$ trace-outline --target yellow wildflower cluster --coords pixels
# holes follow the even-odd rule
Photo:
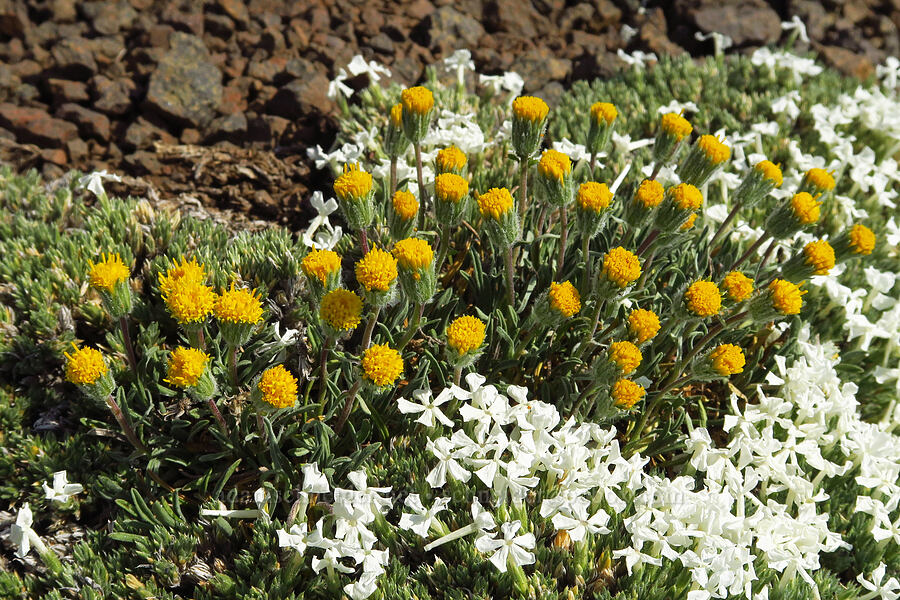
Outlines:
[[[591,117],[600,125],[604,122],[608,125],[612,123],[616,118],[618,113],[615,105],[605,102],[595,102],[590,108]]]
[[[341,265],[341,260],[339,255],[335,252],[331,250],[322,250],[314,249],[306,255],[301,262],[301,269],[307,277],[317,279],[324,285],[330,275],[339,272]]]
[[[692,125],[681,115],[677,113],[666,113],[661,119],[661,126],[663,131],[680,141],[686,136],[690,134],[693,129]]]
[[[804,225],[811,224],[817,222],[820,216],[820,210],[821,202],[819,202],[806,192],[801,192],[794,195],[791,200],[791,207],[794,215],[798,222]]]
[[[348,164],[344,166],[344,172],[336,179],[333,187],[336,194],[341,201],[358,201],[365,198],[371,191],[373,186],[373,179],[371,174],[361,169],[356,164]]]
[[[691,284],[685,294],[684,297],[688,310],[694,314],[701,317],[709,317],[717,314],[721,307],[721,293],[717,285],[710,281],[701,280]]]
[[[89,278],[90,284],[94,287],[111,293],[118,282],[127,280],[130,276],[130,270],[122,261],[121,256],[117,253],[115,254],[108,254],[101,255],[101,261],[97,263],[91,261]]]
[[[835,265],[835,253],[831,245],[825,240],[819,240],[808,243],[803,250],[806,263],[815,269],[814,273],[817,275],[826,275]]]
[[[636,201],[646,209],[650,209],[659,205],[662,201],[664,197],[664,188],[662,184],[655,180],[645,179],[640,184],[635,195]]]
[[[771,291],[772,307],[783,315],[799,314],[803,303],[802,296],[807,291],[801,291],[797,285],[783,279],[774,279],[767,288]]]
[[[640,385],[628,379],[619,379],[613,386],[611,392],[615,405],[626,410],[631,408],[645,396],[645,389]]]
[[[579,292],[569,280],[562,283],[551,282],[549,293],[550,307],[566,318],[568,318],[579,312],[581,308],[581,300]]]
[[[403,361],[398,351],[391,348],[386,344],[375,344],[366,349],[362,357],[363,377],[376,386],[383,387],[394,383],[403,372]]]
[[[641,274],[640,262],[637,256],[622,247],[617,247],[610,250],[605,256],[603,260],[602,274],[605,278],[621,288],[627,287],[639,278]]]
[[[485,193],[478,196],[478,200],[479,210],[482,216],[489,217],[498,220],[513,208],[513,198],[507,188],[491,188]]]
[[[549,112],[549,106],[542,99],[531,96],[519,96],[513,102],[512,108],[514,116],[517,118],[530,121],[536,123],[543,121],[547,116]]]
[[[413,270],[422,269],[430,265],[434,258],[434,253],[430,245],[427,241],[416,238],[407,238],[396,243],[392,251],[393,256],[396,258],[400,267]]]
[[[442,173],[435,178],[435,195],[439,200],[456,204],[468,193],[469,188],[468,181],[463,177],[454,173]]]
[[[391,285],[397,279],[397,261],[390,253],[374,247],[356,265],[355,272],[358,282],[368,291],[388,291]]]
[[[732,344],[722,344],[710,353],[709,358],[714,370],[719,374],[726,377],[735,374],[741,373],[745,364],[745,357],[741,348]]]
[[[256,290],[251,291],[247,289],[236,289],[233,282],[230,289],[223,292],[217,298],[214,311],[217,319],[231,323],[255,324],[259,322],[263,313],[263,307]]]
[[[455,171],[460,171],[465,167],[467,160],[466,156],[456,145],[452,145],[444,149],[440,150],[437,154],[435,161],[437,167],[440,172]]]
[[[833,190],[835,186],[835,181],[833,176],[829,172],[824,169],[818,168],[811,168],[805,175],[806,181],[814,187],[824,192]]]
[[[707,135],[700,136],[697,144],[700,149],[709,162],[714,165],[718,165],[728,160],[731,156],[731,152],[730,148],[713,135]]]
[[[722,287],[729,298],[735,302],[741,302],[747,299],[752,293],[754,289],[753,280],[742,273],[738,271],[731,271],[725,277],[722,283]]]
[[[181,388],[187,388],[195,385],[203,374],[211,356],[197,349],[179,346],[172,353],[168,366],[168,373],[164,381]]]
[[[394,127],[399,128],[402,126],[402,103],[397,103],[392,106],[390,113],[390,119],[391,123]]]
[[[484,341],[486,328],[485,323],[476,317],[466,315],[456,319],[447,327],[447,334],[448,346],[460,355],[463,355],[473,350],[480,348]]]
[[[639,344],[646,342],[656,336],[660,329],[660,323],[659,318],[653,311],[644,309],[635,309],[628,315],[628,328],[629,332]]]
[[[670,196],[677,207],[682,210],[697,210],[703,205],[703,197],[699,189],[692,185],[686,183],[682,183],[669,189]]]
[[[576,195],[576,200],[579,206],[583,210],[598,213],[609,207],[613,196],[608,187],[605,183],[601,183],[590,181],[580,185]]]
[[[433,93],[428,89],[422,86],[417,86],[405,89],[401,93],[401,102],[403,110],[408,111],[413,114],[422,116],[427,114],[434,106],[434,100]]]
[[[754,169],[763,175],[763,178],[768,180],[776,187],[780,187],[783,182],[783,175],[779,166],[768,160],[762,160],[754,166]]]
[[[688,217],[683,224],[678,228],[682,231],[686,231],[691,229],[695,224],[697,217],[697,213],[691,213]]]
[[[561,182],[571,173],[572,166],[571,161],[567,155],[558,151],[551,149],[547,149],[542,155],[537,168],[539,174],[545,178]]]
[[[176,282],[193,282],[199,284],[203,284],[206,279],[206,272],[204,266],[192,258],[189,262],[182,256],[179,261],[174,261],[172,266],[168,269],[166,273],[159,275],[159,285],[161,293],[164,297],[174,289]]]
[[[618,341],[611,344],[608,351],[609,360],[618,365],[623,375],[627,375],[633,372],[642,362],[642,354],[638,347],[631,342],[627,341]]]
[[[362,299],[353,292],[339,287],[325,295],[320,304],[320,316],[337,331],[348,331],[356,328],[361,319],[363,304]]]
[[[279,409],[293,406],[296,400],[298,391],[298,380],[280,364],[264,371],[257,385],[261,393],[261,399],[268,404]]]
[[[856,224],[851,228],[849,236],[852,249],[855,254],[870,255],[874,249],[876,241],[876,237],[872,230],[865,226],[860,224]]]
[[[72,354],[64,353],[67,359],[65,370],[65,376],[67,381],[79,385],[90,385],[95,383],[109,371],[102,354],[94,348],[86,347],[80,349],[73,343],[72,345],[75,350]]]
[[[404,190],[397,190],[392,199],[392,203],[394,211],[399,217],[405,221],[409,221],[415,217],[419,208],[419,204],[415,197],[411,192]]]

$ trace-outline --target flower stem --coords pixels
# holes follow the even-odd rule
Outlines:
[[[390,198],[392,198],[395,193],[397,189],[397,156],[391,156],[390,161]]]
[[[327,382],[328,372],[327,367],[328,351],[333,342],[332,338],[329,336],[324,341],[320,353],[320,374],[318,402],[319,406],[319,416],[324,415],[325,397],[327,386]]]
[[[364,228],[359,229],[359,237],[360,245],[363,255],[367,254],[369,251],[367,234]]]
[[[590,156],[589,167],[590,177],[593,181],[596,161],[596,152],[591,152]]]
[[[438,278],[440,278],[440,273],[449,250],[450,232],[450,228],[445,224],[441,224],[441,230],[440,247],[436,263],[435,264],[435,273]]]
[[[462,369],[463,368],[459,366],[454,368],[453,380],[453,384],[457,386],[459,386],[461,379]]]
[[[413,337],[418,330],[421,319],[424,312],[424,303],[417,303],[415,313],[412,321],[409,325],[407,332],[401,340],[396,349],[401,352]]]
[[[381,307],[377,305],[368,323],[362,339],[360,347],[363,351],[369,347],[376,323],[380,313]]]
[[[149,455],[149,451],[138,438],[128,419],[111,394],[106,399],[107,404],[123,431],[126,437],[139,452]]]
[[[590,254],[590,237],[585,234],[582,240],[582,258],[584,262],[584,268],[581,283],[579,287],[582,297],[588,297],[590,294],[592,286],[591,275],[592,266]]]
[[[520,158],[520,186],[519,190],[520,194],[520,199],[518,208],[520,228],[520,233],[524,228],[524,220],[527,209],[527,191],[528,169],[529,159],[527,158]]]
[[[213,397],[211,397],[206,400],[214,417],[222,429],[226,436],[230,436],[230,431],[224,418],[217,406]]]
[[[427,206],[427,201],[423,173],[423,168],[421,154],[421,144],[417,142],[413,144],[415,153],[416,164],[420,206],[418,220],[418,226],[420,230],[424,230],[425,224],[425,213]]]
[[[138,377],[138,365],[129,330],[128,322],[126,316],[122,316],[119,320],[120,327],[122,332],[124,344],[129,364],[134,374],[136,380]]]
[[[354,401],[362,383],[362,378],[360,377],[349,391],[344,405],[338,421],[335,426],[335,434],[340,434],[341,431],[350,414]]]
[[[236,392],[238,389],[237,364],[237,354],[238,350],[236,346],[229,348],[228,361],[229,372],[232,385]]]
[[[556,279],[561,280],[564,264],[565,254],[567,239],[568,220],[566,207],[565,206],[560,209],[561,215],[561,230],[559,244],[559,249],[556,270]]]
[[[707,247],[712,249],[718,240],[723,236],[731,222],[734,219],[742,205],[742,203],[738,201],[729,213],[724,221],[720,225],[714,236]],[[713,255],[718,254],[718,249],[714,251]]]
[[[747,249],[743,255],[731,266],[730,270],[737,270],[742,263],[750,257],[769,236],[769,232],[764,232],[754,243],[751,247]]]
[[[642,242],[635,253],[639,257],[648,249],[661,233],[659,229],[654,229]]]
[[[513,252],[512,246],[506,247],[505,259],[506,275],[507,299],[509,306],[515,309],[514,298],[514,275]]]

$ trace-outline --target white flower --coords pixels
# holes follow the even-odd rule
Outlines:
[[[465,83],[465,72],[468,70],[474,70],[475,66],[472,60],[470,51],[466,49],[459,49],[443,60],[443,66],[446,71],[451,72],[455,72],[457,79],[458,85],[463,86]]]
[[[794,14],[791,21],[783,22],[781,24],[781,30],[786,31],[797,30],[797,32],[799,39],[806,43],[810,42],[805,25],[798,15]]]
[[[421,389],[413,392],[413,396],[419,403],[415,403],[403,398],[398,399],[398,408],[402,414],[422,413],[415,421],[429,427],[434,427],[437,421],[451,428],[455,424],[440,411],[439,406],[450,400],[454,396],[449,388],[443,390],[436,399],[432,399],[432,392],[428,389]]]
[[[19,510],[15,523],[10,526],[9,538],[18,548],[15,555],[23,559],[29,552],[34,539],[38,536],[32,531],[33,515],[28,502],[26,502]]]
[[[319,494],[324,493],[328,493],[330,489],[327,478],[320,472],[317,463],[310,463],[302,466],[302,470],[304,478],[302,490],[306,492]]]
[[[592,515],[587,515],[590,502],[583,498],[577,498],[575,502],[568,507],[570,514],[564,514],[565,510],[553,515],[552,522],[557,530],[567,530],[572,540],[576,542],[583,540],[588,533],[593,534],[599,533],[604,534],[611,532],[606,526],[610,517],[604,510],[600,509]]]
[[[64,470],[53,473],[52,487],[43,482],[42,486],[47,500],[54,501],[62,503],[67,501],[71,495],[77,494],[83,491],[83,485],[76,483],[67,483],[67,472]]]
[[[367,477],[364,470],[359,470],[347,474],[347,477],[360,493],[365,495],[370,499],[373,509],[381,514],[385,514],[389,511],[393,504],[391,499],[381,495],[391,493],[392,487],[370,487],[367,482]]]
[[[900,60],[896,57],[892,56],[888,56],[885,61],[884,65],[878,65],[876,68],[876,76],[882,81],[882,85],[889,90],[895,90],[900,78]]]
[[[438,463],[426,477],[426,481],[434,488],[439,488],[444,486],[446,482],[448,472],[454,480],[466,482],[470,479],[471,473],[456,460],[465,455],[465,451],[455,451],[452,442],[447,438],[439,438],[435,440],[427,439],[426,448],[438,459]]]
[[[691,112],[695,113],[699,111],[698,107],[695,103],[690,101],[686,102],[680,102],[677,100],[673,99],[668,105],[662,106],[657,110],[657,114]]]
[[[521,528],[521,522],[517,520],[500,524],[500,532],[504,539],[496,539],[490,534],[485,534],[476,539],[475,544],[476,549],[483,553],[493,553],[489,560],[499,571],[505,573],[510,562],[519,567],[535,563],[535,554],[529,551],[534,549],[536,540],[534,534],[528,533],[516,535]]]
[[[358,581],[347,584],[343,587],[344,592],[353,600],[363,600],[369,597],[378,589],[377,579],[381,574],[376,572],[365,572],[365,570]]]
[[[450,502],[450,498],[436,498],[432,507],[428,509],[425,508],[421,501],[419,494],[410,494],[405,501],[405,506],[415,512],[413,513],[402,513],[399,523],[400,528],[406,530],[411,530],[423,538],[427,537],[429,531],[433,525],[440,524],[435,515],[446,509]]]
[[[707,34],[697,31],[694,38],[698,41],[705,41],[712,39],[714,43],[714,51],[715,55],[720,55],[724,50],[733,46],[733,39],[726,35],[716,32],[711,32]]]
[[[294,549],[302,556],[307,548],[307,525],[305,521],[301,523],[293,525],[288,532],[282,528],[276,531],[279,547],[289,547]]]
[[[589,160],[590,156],[584,145],[571,142],[568,138],[562,138],[564,139],[552,142],[552,148],[555,150],[567,155],[572,161]],[[597,163],[597,168],[602,168],[603,164]],[[605,153],[601,153],[601,155],[605,155]]]
[[[510,102],[521,93],[524,86],[524,80],[518,73],[510,71],[498,76],[484,75],[479,75],[479,83],[491,87],[494,94],[498,94],[502,89],[510,93]]]
[[[775,115],[784,114],[790,120],[796,120],[800,113],[800,108],[799,104],[801,101],[800,93],[796,90],[791,90],[790,92],[773,100],[771,105],[772,113]]]
[[[866,580],[861,572],[857,577],[857,580],[861,586],[870,592],[858,598],[861,600],[870,600],[879,597],[883,600],[897,600],[900,596],[900,583],[896,578],[892,577],[883,583],[886,569],[886,565],[882,562],[871,574],[871,581]]]
[[[658,62],[658,57],[653,53],[646,53],[639,50],[636,50],[629,54],[625,52],[620,48],[617,52],[617,56],[625,63],[636,68],[644,68],[647,62]]]
[[[374,61],[366,61],[362,55],[355,55],[347,66],[347,70],[352,77],[355,77],[363,74],[367,75],[372,83],[378,82],[382,75],[390,78],[391,72],[387,67]]]
[[[103,180],[121,182],[122,178],[118,175],[109,173],[105,170],[100,171],[95,171],[84,176],[79,179],[78,184],[79,189],[86,189],[94,194],[98,198],[106,197],[106,193],[103,185]]]
[[[280,332],[280,322],[276,321],[273,325],[274,336],[279,339],[279,341],[282,345],[287,346],[295,342],[299,336],[299,331],[295,329],[287,328],[282,336]]]

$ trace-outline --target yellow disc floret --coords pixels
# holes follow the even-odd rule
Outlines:
[[[531,96],[519,96],[512,102],[513,113],[516,118],[530,121],[534,123],[542,122],[547,116],[549,112],[549,106],[542,99]]]
[[[664,197],[664,189],[661,183],[655,180],[645,179],[640,184],[635,195],[635,200],[642,206],[647,209],[653,208],[659,205],[662,201]]]
[[[361,320],[363,304],[362,299],[353,292],[342,288],[338,288],[326,294],[320,304],[320,317],[335,329],[339,331],[347,331],[355,329]]]
[[[203,285],[206,279],[206,274],[204,265],[200,264],[193,258],[188,262],[182,255],[180,262],[174,261],[172,266],[167,270],[166,274],[159,274],[159,284],[161,292],[164,298],[173,288],[177,281],[188,281]]]
[[[390,113],[390,119],[391,123],[394,127],[399,128],[402,126],[402,103],[397,103],[392,106]]]
[[[182,388],[187,388],[195,385],[203,374],[207,364],[211,358],[209,355],[197,349],[178,346],[172,353],[169,362],[167,376],[163,381]]]
[[[581,301],[579,292],[569,280],[562,283],[551,282],[549,293],[550,307],[566,318],[568,318],[579,312],[581,308]]]
[[[602,274],[608,280],[612,282],[622,289],[631,284],[639,278],[641,274],[640,262],[637,256],[622,247],[617,247],[610,250],[605,256],[603,260]]]
[[[768,180],[776,187],[780,187],[783,181],[783,175],[779,166],[768,160],[762,160],[754,166],[755,170],[763,175],[764,178]]]
[[[236,289],[233,281],[230,289],[223,292],[218,296],[214,310],[216,318],[222,321],[233,323],[255,324],[262,318],[263,310],[262,304],[256,290]]]
[[[80,349],[73,343],[72,345],[75,350],[72,354],[64,353],[67,359],[65,370],[65,376],[67,381],[79,385],[90,385],[95,383],[109,371],[101,352],[93,348],[85,347]]]
[[[691,229],[695,224],[697,217],[697,213],[691,213],[685,222],[678,228],[682,231],[686,231]]]
[[[386,386],[394,383],[403,371],[403,363],[400,353],[386,344],[375,344],[366,349],[362,358],[363,378],[380,387]]]
[[[593,120],[599,124],[604,123],[608,125],[612,123],[616,118],[618,113],[616,107],[612,103],[602,102],[598,102],[591,105],[590,112]]]
[[[710,353],[709,358],[714,370],[719,374],[726,377],[735,374],[741,373],[745,364],[745,357],[741,348],[732,344],[722,344]]]
[[[457,352],[460,356],[477,349],[480,348],[484,341],[486,328],[485,323],[476,317],[466,315],[456,319],[447,327],[447,342],[449,347]]]
[[[775,279],[769,284],[768,288],[771,293],[771,299],[773,308],[784,315],[799,314],[803,304],[802,295],[806,293],[805,289],[802,292],[797,285],[783,279]]]
[[[393,256],[397,259],[398,264],[402,268],[414,270],[423,269],[432,263],[434,256],[433,251],[430,245],[427,241],[416,238],[407,238],[396,243],[392,251]]]
[[[405,221],[409,221],[415,217],[419,208],[419,204],[415,197],[411,192],[404,190],[397,190],[392,199],[392,203],[394,211],[399,217]]]
[[[691,284],[685,294],[684,297],[688,310],[694,314],[701,317],[705,317],[716,315],[719,311],[721,307],[721,293],[717,285],[711,281],[701,280]]]
[[[628,379],[621,379],[616,381],[612,388],[611,395],[616,406],[625,409],[629,409],[644,397],[645,393],[645,389],[640,385]]]
[[[752,293],[754,289],[754,281],[739,271],[732,271],[727,274],[723,280],[722,287],[729,298],[735,302],[741,302],[747,299]]]
[[[401,93],[401,101],[403,110],[408,111],[417,115],[425,115],[434,107],[434,100],[433,93],[428,89],[422,86],[417,86],[405,89]]]
[[[815,269],[814,273],[817,275],[826,275],[835,265],[835,253],[831,245],[825,240],[819,240],[808,243],[804,248],[803,253],[807,264]]]
[[[452,145],[439,151],[436,157],[436,165],[439,171],[458,171],[463,169],[467,161],[466,155],[455,145]]]
[[[314,249],[301,260],[301,269],[307,277],[318,279],[324,286],[329,276],[340,271],[341,265],[341,260],[339,255],[335,252],[331,250],[322,250]]]
[[[91,261],[89,279],[92,286],[96,288],[104,290],[108,292],[112,292],[117,283],[121,281],[126,281],[130,276],[130,270],[122,261],[121,256],[117,253],[115,254],[107,254],[101,255],[101,261],[97,263]]]
[[[435,194],[438,199],[445,202],[458,203],[468,193],[469,189],[468,181],[463,177],[454,173],[442,173],[435,178]]]
[[[296,400],[298,391],[297,379],[282,365],[278,365],[264,371],[257,386],[261,393],[261,399],[265,402],[279,409],[293,406]]]
[[[169,311],[180,324],[195,324],[204,321],[213,311],[217,300],[217,296],[211,287],[204,285],[189,278],[183,278],[175,281],[170,292],[163,297]]]
[[[660,324],[659,317],[652,311],[644,309],[635,309],[628,315],[628,329],[630,334],[636,339],[638,343],[643,343],[656,336],[660,329]]]
[[[507,188],[492,188],[487,192],[478,196],[478,200],[479,210],[482,216],[489,217],[498,220],[509,211],[513,208],[513,200],[512,196]]]
[[[630,341],[618,341],[611,344],[608,351],[609,360],[617,364],[621,370],[622,374],[626,375],[634,371],[642,363],[642,354],[638,348]]]
[[[703,205],[703,198],[702,194],[697,187],[687,183],[682,183],[669,189],[669,193],[673,201],[678,208],[682,210],[697,210]]]
[[[552,149],[544,151],[538,164],[538,173],[545,178],[561,182],[571,173],[572,166],[570,158],[565,154]]]
[[[663,131],[679,140],[690,134],[693,128],[691,124],[681,115],[677,113],[667,113],[662,116],[661,121],[661,126]]]
[[[832,175],[824,169],[818,168],[811,168],[805,175],[806,180],[813,186],[818,189],[824,191],[830,191],[834,189],[835,185],[835,181]]]
[[[708,161],[714,165],[718,165],[728,160],[731,155],[731,151],[729,147],[714,136],[706,134],[700,137],[696,143]]]
[[[805,225],[811,224],[817,222],[820,216],[820,207],[822,203],[813,198],[808,192],[801,192],[792,196],[791,203],[791,207],[794,215],[798,222]]]
[[[339,199],[343,201],[358,201],[365,198],[371,191],[373,186],[373,179],[371,174],[361,169],[355,164],[344,165],[344,171],[335,181],[333,188]]]
[[[861,224],[855,224],[851,229],[849,234],[851,247],[855,254],[870,255],[874,249],[876,241],[876,237],[872,230]]]
[[[358,282],[368,291],[387,291],[398,276],[397,268],[397,261],[389,252],[373,247],[356,265],[355,272]]]
[[[599,213],[610,206],[613,195],[606,184],[590,181],[580,185],[576,195],[576,200],[579,207],[583,210]]]

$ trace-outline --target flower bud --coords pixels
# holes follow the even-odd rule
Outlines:
[[[407,238],[396,243],[392,251],[392,255],[396,258],[399,269],[399,282],[401,290],[408,301],[414,304],[423,304],[429,301],[434,294],[436,287],[436,277],[433,250],[427,241],[415,238]]]
[[[513,101],[512,138],[512,143],[515,154],[521,160],[527,159],[535,155],[540,146],[546,127],[549,108],[542,99],[531,96],[520,96]]]
[[[364,230],[371,224],[374,218],[374,209],[373,200],[374,194],[373,179],[370,173],[360,169],[357,164],[345,164],[343,173],[335,180],[334,191],[338,198],[341,212],[350,228],[354,230]]]
[[[467,315],[455,319],[447,328],[446,333],[447,339],[446,354],[448,362],[455,368],[463,368],[471,365],[479,357],[483,350],[485,338],[486,327],[485,323],[476,317]]]
[[[514,209],[514,199],[507,188],[492,188],[478,197],[479,211],[483,218],[490,237],[495,245],[501,248],[506,248],[513,245],[519,237],[518,215]]]
[[[682,182],[701,188],[712,176],[731,157],[731,151],[729,147],[712,135],[702,135],[691,148],[678,171]]]
[[[653,151],[654,160],[658,163],[662,163],[668,161],[681,144],[684,138],[690,134],[693,128],[691,124],[679,114],[675,113],[667,113],[662,116],[660,123],[660,128],[655,139]]]
[[[618,111],[612,103],[598,102],[592,105],[590,109],[590,125],[586,147],[589,153],[594,154],[598,154],[603,151],[610,139],[614,129]]]
[[[414,144],[420,143],[427,134],[434,106],[434,98],[432,92],[423,86],[417,86],[405,89],[401,93],[403,131],[407,139]]]

